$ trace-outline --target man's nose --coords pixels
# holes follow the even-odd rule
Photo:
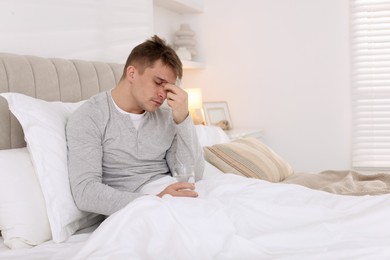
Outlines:
[[[165,100],[167,95],[167,91],[165,90],[164,86],[160,86],[158,89],[158,96],[163,99]]]

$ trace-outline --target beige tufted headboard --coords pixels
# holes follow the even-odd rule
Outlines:
[[[54,58],[45,58],[33,56],[19,55],[4,53],[0,53],[0,93],[5,92],[17,92],[48,101],[55,101],[74,102],[86,99],[99,92],[113,88],[119,80],[122,74],[123,68],[123,64],[118,64],[77,60],[70,60]],[[24,140],[22,128],[16,119],[9,111],[6,100],[0,97],[0,149],[20,148],[26,145]]]

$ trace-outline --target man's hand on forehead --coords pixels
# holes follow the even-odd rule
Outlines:
[[[168,92],[176,93],[178,88],[176,85],[168,82],[165,84],[164,85],[164,90]]]
[[[180,80],[177,79],[175,84],[169,83],[167,82],[164,86],[164,90],[167,91],[167,101],[168,105],[172,108],[173,117],[174,121],[178,124],[184,121],[185,119],[188,115],[188,96],[187,92],[183,89],[179,87],[180,85]]]
[[[181,89],[180,86],[181,83],[180,80],[176,80],[176,82],[174,83],[166,82],[164,85],[164,89],[168,92],[176,93],[178,92],[182,92],[178,89]],[[184,91],[183,89],[182,91]]]

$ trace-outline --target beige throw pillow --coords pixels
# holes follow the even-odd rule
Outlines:
[[[234,173],[242,176],[261,179],[273,182],[279,182],[283,180],[287,177],[293,174],[293,170],[291,166],[265,144],[253,137],[246,137],[227,143],[204,147],[204,154],[207,161],[212,164],[225,173]]]

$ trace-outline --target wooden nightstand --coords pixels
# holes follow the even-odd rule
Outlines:
[[[225,131],[225,132],[232,141],[237,139],[245,137],[250,137],[248,136],[254,137],[261,141],[262,139],[263,133],[262,135],[262,130],[258,129],[254,129],[236,128],[234,129]]]

